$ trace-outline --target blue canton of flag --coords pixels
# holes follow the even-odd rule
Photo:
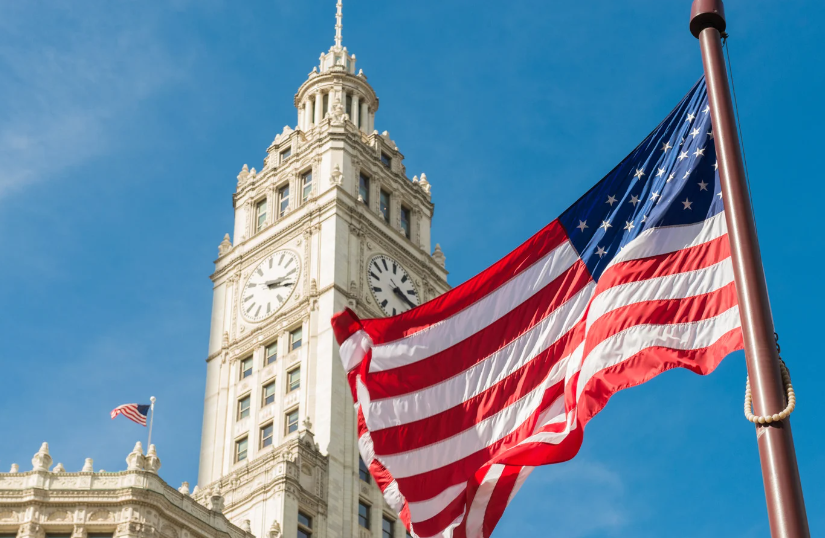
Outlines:
[[[703,77],[663,122],[626,158],[564,213],[559,219],[595,281],[625,245],[647,230],[656,227],[698,223],[722,211],[723,207],[706,87]]]

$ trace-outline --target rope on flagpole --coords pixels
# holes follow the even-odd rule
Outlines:
[[[154,406],[156,399],[153,395],[150,398],[150,409],[149,428],[148,432],[147,451],[151,444],[152,431],[154,411]]]
[[[781,412],[771,415],[764,415],[758,416],[753,414],[752,409],[752,393],[748,377],[746,381],[746,387],[744,407],[744,412],[747,420],[755,424],[762,424],[776,422],[786,419],[794,410],[796,404],[795,393],[791,381],[789,371],[780,355],[779,361],[782,379],[783,384],[785,388],[788,402],[785,408]],[[781,351],[778,341],[778,334],[775,334],[777,345],[777,352]]]

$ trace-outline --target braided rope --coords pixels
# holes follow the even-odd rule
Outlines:
[[[781,412],[771,415],[758,416],[753,414],[752,409],[752,393],[749,381],[749,377],[746,383],[746,388],[744,406],[744,412],[747,420],[755,424],[762,424],[780,421],[785,419],[792,413],[795,408],[796,403],[795,394],[792,386],[789,372],[783,360],[780,359],[780,366],[783,384],[785,388],[787,396],[787,406]]]

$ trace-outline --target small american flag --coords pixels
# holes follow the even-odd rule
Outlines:
[[[533,466],[568,461],[581,447],[584,427],[617,391],[640,384],[671,368],[682,367],[703,375],[712,371],[725,356],[743,344],[705,82],[701,79],[685,98],[631,154],[558,218],[489,269],[432,301],[392,318],[360,320],[350,309],[334,316],[333,325],[357,410],[360,453],[386,498],[411,532],[420,537],[487,538]]]
[[[122,415],[131,420],[143,426],[147,426],[147,418],[151,405],[145,405],[132,403],[121,405],[112,410],[110,414],[112,419],[119,415]]]

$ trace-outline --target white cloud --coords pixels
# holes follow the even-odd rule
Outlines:
[[[0,81],[0,198],[31,185],[58,176],[65,170],[111,150],[114,133],[120,128],[119,119],[146,99],[182,79],[185,74],[164,44],[162,30],[145,12],[97,10],[79,13],[65,5],[47,7],[8,7],[0,10],[0,63],[4,68],[4,75]]]

